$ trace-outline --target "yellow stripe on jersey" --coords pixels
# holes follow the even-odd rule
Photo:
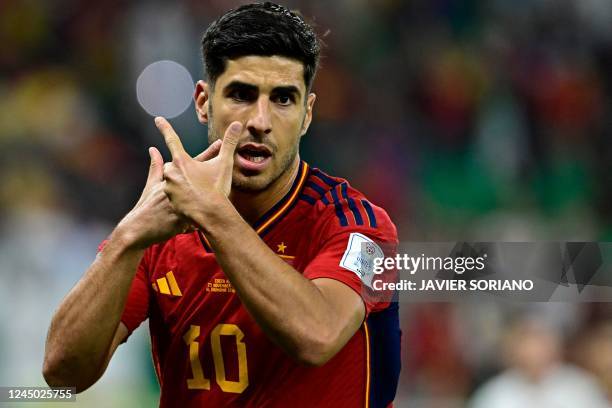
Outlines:
[[[160,293],[170,295],[171,293],[168,284],[168,282],[165,277],[164,277],[157,279],[157,285],[159,289]]]
[[[277,254],[280,258],[285,259],[295,259],[295,256],[289,255]]]
[[[172,294],[176,296],[182,296],[182,294],[179,288],[172,271],[169,271],[166,275],[170,288]]]

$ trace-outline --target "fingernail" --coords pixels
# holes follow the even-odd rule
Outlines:
[[[242,124],[238,122],[233,122],[230,127],[230,131],[233,133],[239,133],[242,129]]]
[[[158,117],[160,116],[156,117],[155,118],[154,120],[156,125],[160,125],[162,122],[162,117]]]

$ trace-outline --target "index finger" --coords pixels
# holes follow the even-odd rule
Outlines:
[[[210,144],[208,148],[204,151],[196,156],[194,159],[201,162],[206,161],[218,155],[221,145],[222,144],[221,139],[218,139],[211,144]]]
[[[173,129],[169,122],[165,118],[161,117],[155,117],[155,124],[162,134],[173,159],[183,155],[187,154],[185,150],[179,137]]]

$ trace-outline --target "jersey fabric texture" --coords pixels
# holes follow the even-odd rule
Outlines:
[[[309,279],[330,278],[346,284],[363,298],[366,309],[366,317],[361,327],[337,355],[320,367],[305,366],[292,359],[268,338],[248,313],[218,263],[205,236],[200,232],[179,235],[163,243],[154,245],[146,250],[131,287],[122,319],[130,333],[148,318],[154,364],[161,389],[160,406],[265,407],[387,407],[393,404],[400,368],[400,334],[397,302],[377,302],[365,294],[369,291],[359,274],[341,266],[351,234],[358,233],[384,246],[386,256],[393,256],[397,245],[397,231],[385,211],[371,203],[343,179],[330,176],[301,162],[297,177],[288,193],[266,214],[253,227],[265,243],[280,257]],[[234,245],[242,245],[238,236]]]

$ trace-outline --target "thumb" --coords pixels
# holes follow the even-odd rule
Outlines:
[[[147,184],[152,182],[161,181],[163,180],[163,159],[158,149],[154,147],[150,147],[148,150],[150,158],[150,164],[149,171],[147,179]]]
[[[233,164],[233,159],[234,155],[239,139],[243,126],[240,122],[236,121],[231,123],[225,133],[220,150],[219,156],[222,162],[227,162]]]

